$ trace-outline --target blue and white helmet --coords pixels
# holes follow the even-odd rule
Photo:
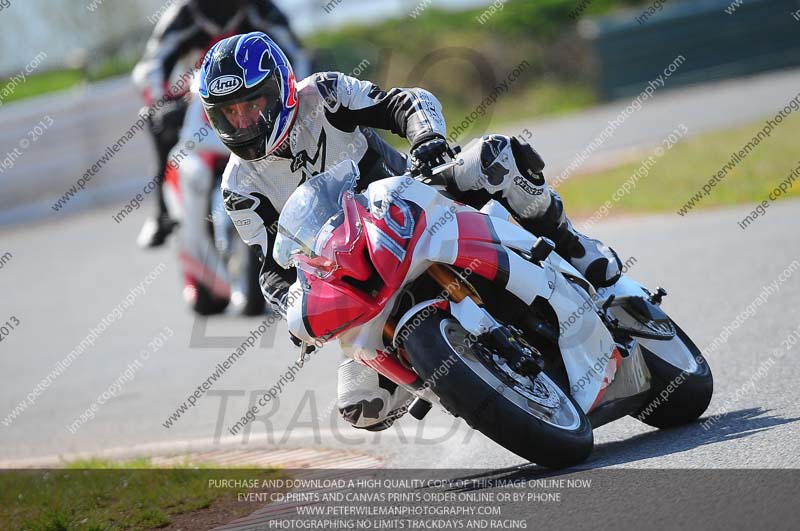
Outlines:
[[[297,112],[297,96],[295,76],[286,55],[267,35],[260,31],[224,39],[216,44],[208,51],[200,71],[200,95],[211,125],[222,142],[235,154],[243,159],[251,161],[262,159],[278,148],[286,139]]]

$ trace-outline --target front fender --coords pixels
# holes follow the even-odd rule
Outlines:
[[[397,340],[399,335],[407,323],[418,314],[422,312],[427,308],[432,307],[438,307],[442,305],[446,305],[447,301],[440,299],[430,299],[416,304],[402,315],[395,327],[395,332],[391,342],[393,346],[397,347]]]

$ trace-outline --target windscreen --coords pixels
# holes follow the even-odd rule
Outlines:
[[[326,246],[336,228],[343,224],[345,216],[343,202],[345,195],[353,192],[359,175],[358,169],[353,162],[348,160],[340,163],[326,171],[315,176],[295,190],[282,210],[278,222],[278,233],[273,251],[273,256],[277,264],[285,268],[296,267],[315,274],[327,274],[337,267],[335,253]]]

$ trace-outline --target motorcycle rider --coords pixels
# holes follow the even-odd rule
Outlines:
[[[163,189],[164,171],[172,149],[181,137],[190,137],[196,130],[188,132],[181,130],[187,110],[185,97],[190,85],[188,81],[209,48],[224,37],[254,31],[269,31],[301,69],[310,70],[298,40],[292,31],[284,14],[269,0],[176,0],[159,20],[147,44],[145,54],[133,71],[133,80],[142,93],[145,105],[149,107],[159,100],[164,103],[157,114],[150,120],[149,127],[156,149],[158,162],[156,216],[146,220],[137,240],[141,247],[160,247],[176,224],[167,213]],[[204,115],[198,101],[197,107],[189,111],[196,119]]]
[[[294,189],[305,180],[348,158],[356,162],[360,171],[359,188],[365,188],[372,181],[405,173],[410,164],[421,168],[440,164],[449,150],[440,102],[429,92],[420,88],[394,88],[387,92],[372,83],[334,72],[318,73],[296,83],[290,63],[279,47],[262,32],[226,38],[209,51],[201,69],[201,97],[211,124],[220,139],[233,153],[223,177],[222,190],[225,208],[246,243],[260,248],[264,261],[260,280],[265,297],[279,311],[287,301],[287,293],[296,275],[275,265],[272,254],[279,213]],[[554,240],[557,250],[596,286],[612,285],[621,275],[620,261],[612,250],[576,231],[566,216],[559,196],[547,187],[543,175],[544,162],[535,150],[521,138],[489,134],[467,144],[460,156],[466,162],[443,174],[446,190],[464,203],[475,204],[494,197],[506,206],[524,228]],[[338,408],[343,417],[355,427],[373,430],[386,429],[405,409],[411,394],[366,366],[348,360],[339,367]],[[410,159],[391,147],[376,134],[372,128],[388,130],[407,139],[411,146]]]

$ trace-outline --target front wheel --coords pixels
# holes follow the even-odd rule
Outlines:
[[[668,428],[692,422],[701,416],[707,408],[711,400],[713,392],[713,377],[708,364],[693,341],[673,322],[677,334],[670,340],[639,339],[644,359],[651,373],[651,389],[648,402],[632,416],[649,425],[660,428]]]
[[[438,313],[425,319],[411,331],[405,342],[405,347],[414,368],[440,399],[443,406],[452,413],[463,418],[471,426],[512,452],[535,463],[552,468],[562,468],[580,463],[588,457],[593,447],[593,433],[588,418],[576,403],[546,372],[542,372],[532,380],[510,370],[502,358],[478,342],[473,342],[464,328],[452,317]]]

